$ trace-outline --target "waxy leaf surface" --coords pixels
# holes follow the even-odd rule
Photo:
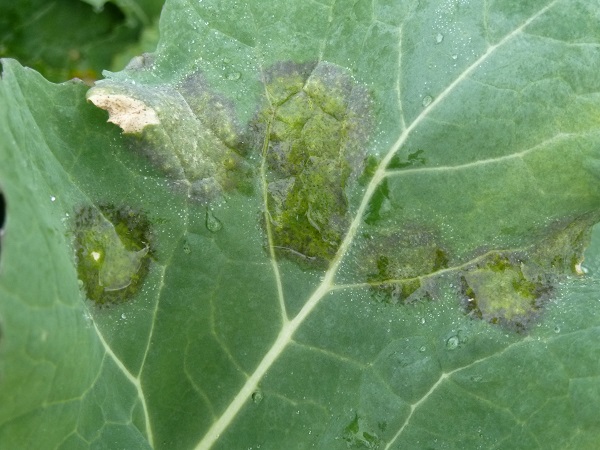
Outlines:
[[[155,448],[159,449],[304,448],[594,448],[600,437],[600,308],[600,235],[591,229],[600,219],[600,7],[591,1],[395,1],[255,2],[169,0],[160,19],[161,38],[156,53],[135,58],[123,72],[109,73],[91,89],[75,81],[56,86],[12,60],[3,60],[0,87],[0,186],[7,210],[0,246],[0,439],[9,448]]]

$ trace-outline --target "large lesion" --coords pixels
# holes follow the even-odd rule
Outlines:
[[[267,102],[255,119],[254,128],[256,133],[266,135],[263,152],[266,169],[264,173],[265,180],[267,217],[265,225],[270,228],[272,245],[277,255],[290,258],[313,267],[325,267],[334,257],[350,224],[347,192],[355,183],[364,165],[366,142],[372,126],[370,122],[370,99],[366,89],[355,81],[348,70],[331,63],[320,62],[307,64],[279,63],[265,73]]]
[[[195,72],[178,81],[156,85],[109,80],[99,81],[87,94],[88,100],[109,113],[109,121],[119,126],[125,134],[131,136],[130,142],[133,149],[142,154],[177,187],[184,190],[192,201],[207,205],[236,190],[246,192],[250,191],[252,170],[246,159],[242,127],[237,121],[234,107],[231,101],[211,89],[200,72]],[[140,67],[131,67],[131,71],[143,70],[151,64],[151,60],[142,62]]]

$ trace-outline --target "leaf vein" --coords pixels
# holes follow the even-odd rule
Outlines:
[[[559,0],[554,0],[547,5],[496,44],[488,48],[486,52],[453,81],[399,136],[380,163],[366,189],[361,203],[354,218],[349,227],[348,231],[327,271],[324,275],[321,283],[309,298],[303,307],[293,319],[283,325],[278,336],[255,370],[219,418],[212,426],[196,446],[196,450],[209,449],[217,440],[237,415],[268,370],[292,341],[292,337],[299,327],[324,297],[331,291],[334,279],[343,259],[350,247],[362,222],[362,218],[375,191],[386,175],[386,168],[394,155],[407,139],[409,135],[429,114],[444,99],[464,80],[474,71],[500,47],[504,45],[521,32],[524,28],[554,5]],[[432,388],[431,393],[447,377],[456,371],[443,374]],[[407,422],[416,408],[413,404]],[[397,434],[398,437],[406,425],[406,423]],[[424,401],[425,397],[419,402]]]
[[[446,172],[460,170],[465,170],[491,164],[502,163],[516,159],[521,159],[528,154],[545,148],[549,145],[559,142],[564,139],[576,138],[577,136],[573,134],[560,132],[540,143],[516,153],[493,158],[486,159],[453,166],[445,166],[423,167],[401,170],[386,170],[386,176],[391,178],[414,173],[441,172]]]

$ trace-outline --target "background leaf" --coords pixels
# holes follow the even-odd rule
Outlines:
[[[76,77],[91,82],[101,77],[101,71],[106,69],[121,70],[135,54],[155,50],[157,39],[156,28],[163,0],[124,0],[120,2],[65,0],[42,1],[28,0],[18,2],[4,2],[0,7],[0,57],[18,58],[22,63],[36,69],[50,80],[58,82]],[[150,30],[154,28],[154,32],[141,30]]]
[[[11,60],[3,60],[0,155],[0,182],[7,206],[0,258],[0,390],[0,441],[11,447],[86,448],[250,448],[594,448],[600,434],[600,416],[593,406],[599,395],[597,274],[600,264],[597,232],[581,267],[581,252],[590,226],[597,221],[598,84],[599,8],[587,1],[492,2],[372,2],[250,4],[168,1],[161,19],[161,40],[155,55],[137,59],[123,72],[110,74],[87,97],[118,95],[139,101],[161,120],[133,136],[122,135],[115,125],[105,124],[106,114],[84,100],[86,87],[74,82],[56,86]],[[275,167],[278,145],[321,145],[332,127],[297,138],[292,121],[303,114],[326,123],[317,107],[357,134],[365,160],[351,160],[363,173],[340,178],[316,164],[301,192],[281,202],[298,199],[314,207],[332,199],[317,195],[322,177],[342,192],[347,211],[339,213],[343,236],[332,242],[333,256],[318,249],[303,262],[282,250],[276,219],[292,230],[292,222],[277,212],[273,186],[291,166]],[[85,299],[90,279],[79,268],[83,215],[92,210],[120,229],[108,211],[116,209],[148,220],[148,272],[134,296],[104,307]],[[285,96],[291,92],[308,96],[315,102],[293,103]],[[342,170],[352,149],[341,142],[339,159]],[[355,110],[361,112],[365,128],[351,128]],[[310,263],[316,254],[326,265]],[[325,85],[325,95],[310,89]],[[306,164],[319,155],[307,153]]]

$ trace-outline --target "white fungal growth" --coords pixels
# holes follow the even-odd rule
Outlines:
[[[117,125],[123,130],[123,133],[140,133],[147,125],[156,125],[161,124],[156,111],[141,101],[125,95],[97,93],[93,93],[88,98],[93,104],[102,109],[108,111],[109,115],[108,121]]]

